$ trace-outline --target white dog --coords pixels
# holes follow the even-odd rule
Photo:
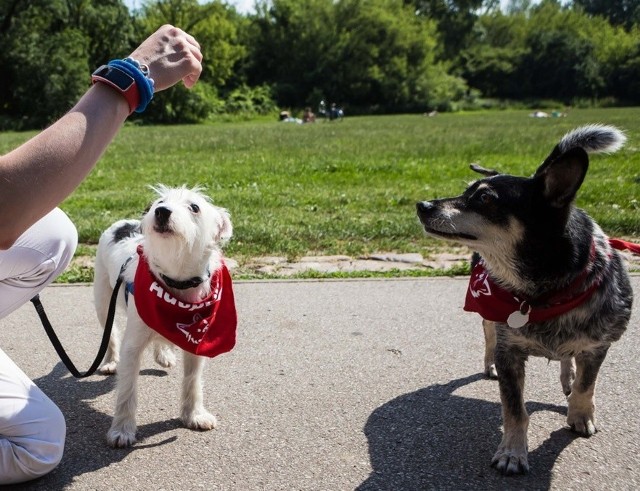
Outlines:
[[[126,309],[127,325],[123,336],[114,325],[107,353],[100,371],[105,374],[117,373],[117,399],[114,418],[107,435],[108,443],[115,447],[131,446],[136,440],[135,414],[137,403],[136,387],[143,351],[152,342],[154,346],[155,360],[163,367],[175,367],[176,360],[173,344],[184,349],[184,374],[181,398],[181,419],[188,428],[208,431],[216,426],[216,418],[203,407],[201,376],[206,358],[231,350],[235,342],[236,315],[231,280],[222,258],[221,247],[232,235],[232,225],[227,210],[212,205],[199,189],[157,187],[153,189],[159,194],[141,220],[121,220],[109,227],[101,236],[96,254],[94,296],[99,323],[104,327],[113,290],[120,273],[126,285],[118,295],[118,305]]]

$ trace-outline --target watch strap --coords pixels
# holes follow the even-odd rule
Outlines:
[[[140,93],[135,78],[124,70],[117,66],[103,65],[96,70],[92,75],[91,80],[93,85],[98,82],[107,85],[111,87],[123,95],[127,102],[129,107],[129,114],[133,113],[140,104]]]

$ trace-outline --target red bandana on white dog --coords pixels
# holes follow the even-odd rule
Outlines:
[[[211,275],[211,294],[197,303],[185,303],[170,294],[162,283],[151,273],[141,247],[137,251],[140,256],[134,282],[134,298],[138,313],[145,324],[182,349],[191,353],[202,356],[213,357],[231,350],[235,344],[237,320],[231,277],[225,265]]]

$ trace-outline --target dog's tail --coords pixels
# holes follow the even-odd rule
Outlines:
[[[590,153],[612,153],[617,151],[623,146],[627,139],[625,133],[614,126],[598,124],[590,124],[575,129],[564,135],[557,147],[561,154],[573,148],[579,147]]]

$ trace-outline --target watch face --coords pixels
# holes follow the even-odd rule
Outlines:
[[[135,80],[129,75],[115,67],[111,67],[106,65],[101,67],[93,73],[94,75],[102,77],[108,80],[116,85],[120,89],[125,92],[131,85],[135,83]]]

